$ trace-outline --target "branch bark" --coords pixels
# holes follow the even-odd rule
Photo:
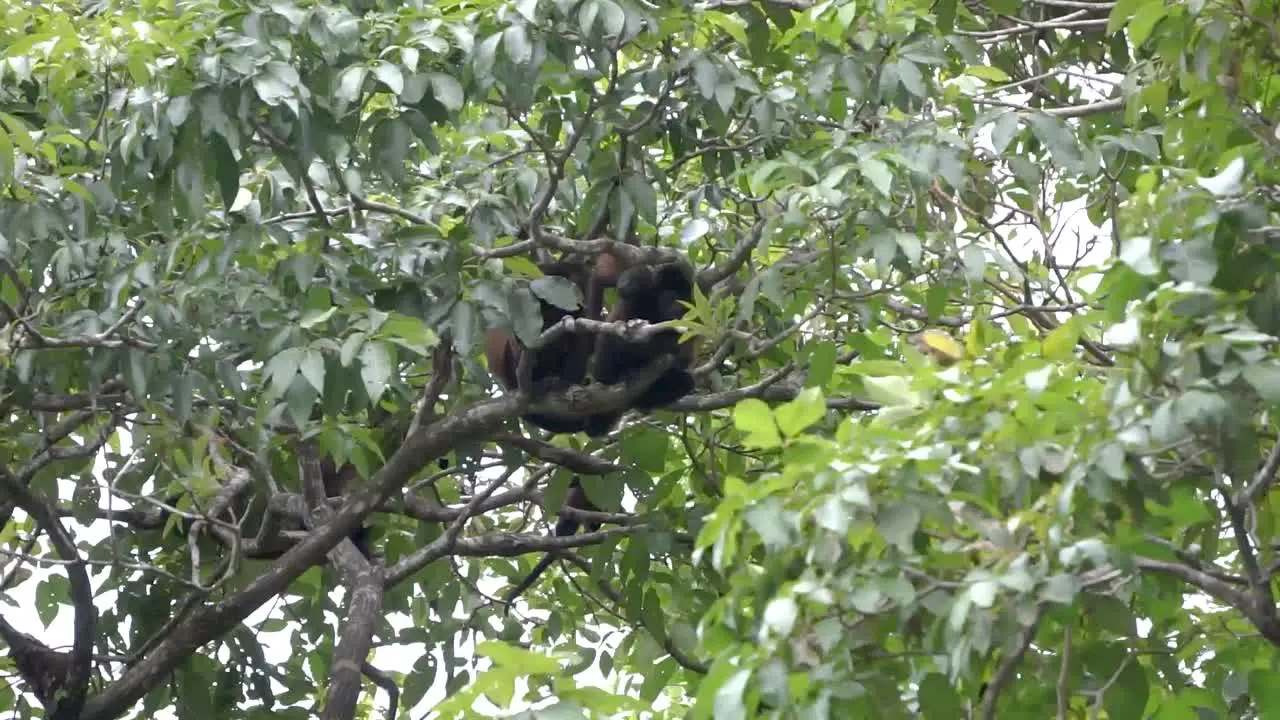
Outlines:
[[[51,682],[35,684],[37,689],[44,685],[45,694],[39,698],[46,708],[48,720],[74,720],[78,718],[85,702],[90,678],[94,634],[97,618],[92,589],[85,566],[80,560],[75,542],[61,522],[53,504],[36,495],[25,482],[0,469],[0,484],[23,510],[30,515],[47,534],[58,556],[65,561],[74,611],[72,648],[64,668],[56,668],[54,675],[62,674],[62,678],[53,677],[45,678]],[[13,637],[6,635],[6,639],[13,648]],[[6,623],[4,628],[13,629]]]

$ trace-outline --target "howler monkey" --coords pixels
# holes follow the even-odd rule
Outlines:
[[[661,375],[631,403],[635,408],[648,411],[673,403],[694,390],[694,379],[689,370],[694,358],[694,346],[691,342],[680,343],[678,330],[664,329],[640,341],[630,341],[605,333],[591,341],[589,370],[595,380],[604,384],[615,384],[627,381],[633,373],[641,371],[665,354],[675,354],[676,364]],[[640,264],[625,268],[621,260],[606,252],[596,260],[592,291],[602,293],[601,286],[616,283],[619,300],[607,318],[611,321],[642,320],[654,324],[681,318],[685,312],[683,304],[692,300],[695,277],[692,266],[678,261],[655,264]],[[519,584],[506,594],[504,602],[508,611],[512,602],[538,579],[560,554],[554,551],[548,553]],[[583,426],[590,436],[606,435],[621,417],[621,412],[595,414],[584,418]],[[598,510],[587,497],[579,479],[575,476],[565,500],[564,506],[590,511]],[[561,537],[575,534],[580,526],[576,517],[560,517],[555,526],[554,536]],[[599,530],[600,522],[587,522],[587,532]]]
[[[601,383],[614,384],[625,381],[631,374],[642,370],[664,354],[676,354],[676,364],[661,375],[631,403],[639,410],[648,411],[673,403],[693,391],[695,384],[689,369],[694,359],[694,346],[692,342],[680,343],[678,330],[664,329],[642,341],[632,341],[604,334],[597,338],[590,368],[592,376]],[[681,318],[685,311],[683,304],[692,300],[695,277],[692,267],[685,262],[674,261],[653,265],[635,265],[620,273],[616,282],[619,301],[607,318],[611,321],[643,320],[654,324]]]
[[[566,310],[539,298],[543,332],[567,316],[601,319],[604,288],[615,284],[618,278],[619,262],[610,254],[604,253],[591,264],[581,260],[562,260],[541,265],[544,274],[567,278],[578,287],[584,298],[582,308],[575,310]],[[535,351],[531,376],[534,393],[555,392],[585,381],[595,341],[589,334],[567,333]],[[492,328],[485,335],[485,351],[489,366],[507,390],[519,389],[518,369],[522,355],[527,350],[509,329]],[[552,413],[531,413],[523,416],[525,420],[552,433],[572,433],[582,431],[593,437],[604,436],[615,424],[622,413],[612,412],[581,416],[564,415]]]
[[[672,403],[694,390],[694,380],[689,368],[693,360],[693,344],[679,342],[680,331],[665,329],[641,341],[630,341],[605,333],[594,339],[584,333],[567,333],[536,351],[531,376],[535,393],[559,390],[584,382],[589,370],[595,381],[610,385],[624,382],[634,373],[642,370],[664,354],[676,354],[676,363],[640,394],[631,405],[646,412]],[[606,319],[613,321],[643,320],[654,324],[679,318],[685,313],[682,303],[691,301],[695,278],[692,267],[682,261],[627,266],[618,256],[602,252],[588,271],[586,262],[561,261],[543,266],[544,273],[568,278],[582,290],[585,301],[581,311],[566,310],[540,299],[543,331],[567,316],[600,319],[604,287],[617,286],[618,302]],[[490,368],[508,390],[519,388],[518,367],[525,348],[509,330],[495,328],[486,332],[485,349]],[[585,432],[592,437],[604,436],[615,427],[622,414],[621,410],[579,417],[545,413],[526,414],[525,420],[553,433]]]
[[[534,584],[541,575],[561,554],[554,550],[546,553],[532,571],[505,596],[503,602],[508,613],[512,603],[526,590]],[[574,476],[563,504],[564,506],[592,512],[599,510],[588,498],[579,477]],[[563,537],[575,535],[579,528],[579,519],[566,515],[558,518],[553,531],[554,537]],[[600,529],[602,522],[592,520],[585,523],[586,532],[594,532]]]
[[[351,487],[358,475],[357,467],[348,461],[339,467],[331,455],[325,455],[320,458],[319,465],[322,482],[326,498],[343,497]],[[366,524],[362,524],[351,531],[348,537],[366,560],[372,562],[374,558],[370,545],[371,537],[371,528]]]
[[[535,393],[553,392],[584,382],[591,350],[591,337],[578,333],[566,333],[534,352],[531,377],[534,387],[528,389]],[[539,297],[543,332],[565,317],[599,316],[600,291],[590,275],[585,263],[563,260],[539,265],[545,275],[563,277],[574,283],[584,295],[583,307],[569,311]],[[519,389],[518,369],[522,355],[526,349],[508,328],[491,328],[485,333],[485,353],[490,369],[507,390]],[[553,433],[571,433],[586,429],[586,418],[546,413],[532,413],[524,416],[525,420]]]

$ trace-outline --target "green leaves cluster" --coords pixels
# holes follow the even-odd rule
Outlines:
[[[283,566],[278,555],[307,534],[296,512],[279,548],[256,543],[273,532],[249,520],[300,499],[299,440],[356,469],[351,497],[395,455],[411,418],[474,428],[438,458],[419,458],[369,520],[391,575],[369,633],[403,712],[471,716],[492,705],[548,704],[536,716],[757,717],[1271,717],[1275,712],[1277,521],[1273,507],[1280,390],[1280,214],[1277,2],[806,2],[637,3],[626,0],[475,2],[0,2],[0,481],[0,600],[30,597],[45,640],[83,607],[68,568],[83,568],[114,602],[98,602],[90,644],[100,682],[70,717],[98,718],[140,696],[139,712],[246,717],[307,709],[339,668],[332,616],[350,622],[332,590],[351,581],[332,567],[293,568],[278,604],[253,621],[219,619],[222,637],[157,653],[181,612],[225,610]],[[717,287],[697,295],[686,324],[701,344],[698,397],[632,423],[607,442],[557,437],[552,445],[621,467],[590,484],[592,501],[633,521],[572,552],[507,617],[489,601],[536,562],[529,511],[553,515],[575,471],[547,466],[539,498],[513,478],[435,562],[415,564],[498,471],[539,464],[533,452],[499,439],[480,338],[501,326],[529,344],[542,332],[539,302],[577,308],[581,290],[536,268],[534,256],[607,235],[682,251]],[[84,562],[70,562],[33,518],[26,489],[64,521]],[[189,543],[184,533],[231,486],[243,493],[206,537]],[[31,683],[0,686],[0,709],[36,712]],[[179,658],[153,674],[169,682],[126,688],[152,657]],[[385,704],[385,685],[365,684],[362,703]]]

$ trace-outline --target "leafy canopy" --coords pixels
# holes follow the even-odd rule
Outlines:
[[[530,717],[1272,718],[1280,712],[1277,511],[1270,505],[1280,453],[1275,405],[1280,398],[1280,39],[1277,0],[881,0],[535,1],[497,2],[0,0],[0,564],[1,711],[67,720],[127,717],[365,717],[384,712],[459,718],[524,707]],[[479,347],[490,328],[540,342],[540,302],[577,307],[579,291],[541,274],[539,257],[639,251],[689,258],[705,283],[680,325],[699,346],[698,392],[599,441],[521,431],[515,418],[535,407],[585,412],[618,406],[621,391],[588,386],[539,398],[497,390]],[[607,524],[600,531],[558,540],[547,533],[575,474]],[[506,615],[497,599],[552,548],[563,557]],[[367,525],[376,555],[372,564],[346,538]]]

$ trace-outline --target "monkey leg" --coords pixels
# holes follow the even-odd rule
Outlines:
[[[652,410],[672,404],[692,392],[695,388],[695,381],[693,375],[687,370],[683,368],[672,368],[662,375],[634,401],[634,406],[641,410]]]

